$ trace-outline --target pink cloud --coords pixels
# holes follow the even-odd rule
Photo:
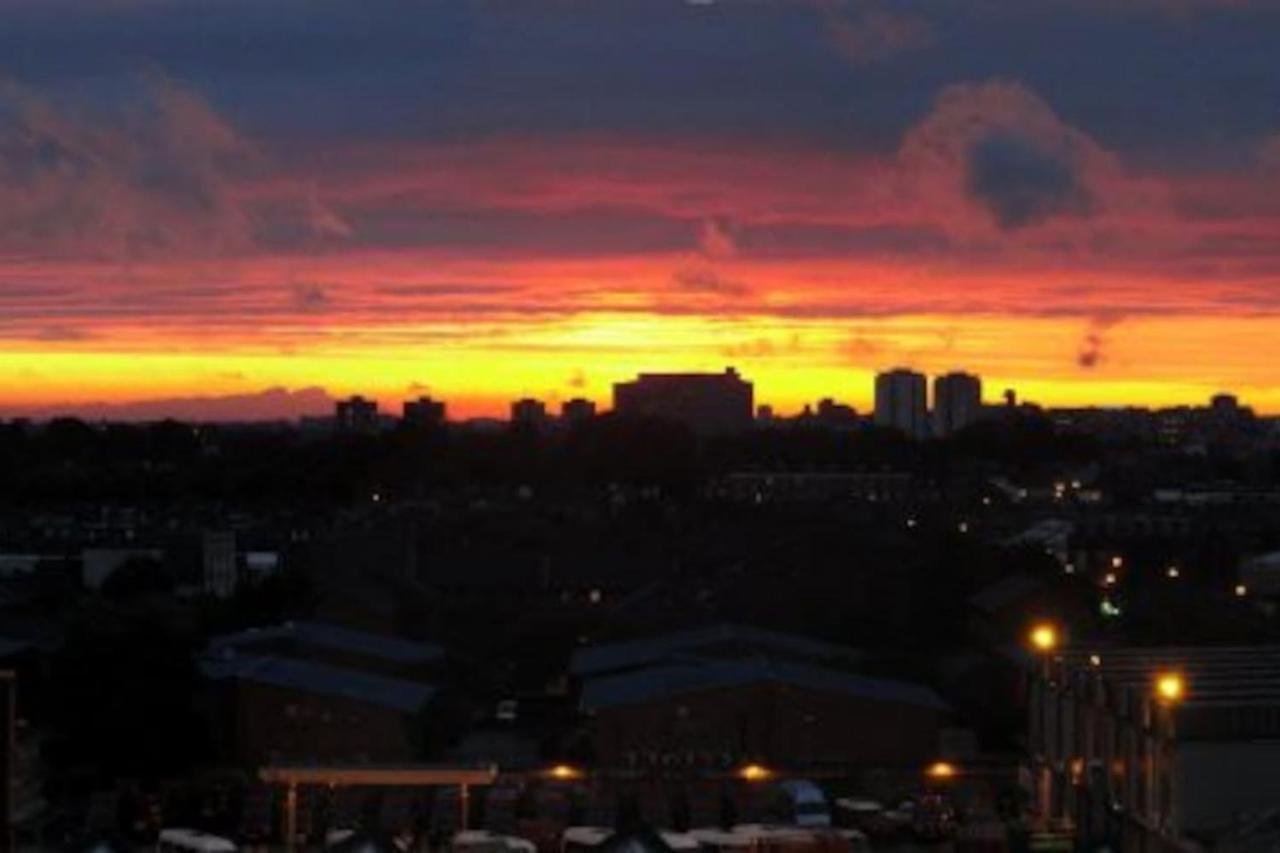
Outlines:
[[[194,91],[154,73],[138,79],[134,100],[113,107],[51,101],[17,82],[0,82],[0,106],[8,119],[0,124],[0,255],[93,258],[108,261],[164,256],[185,257],[223,256],[251,250],[263,216],[247,202],[245,188],[263,165],[260,150]],[[344,235],[342,222],[313,194],[283,200],[301,210],[300,225],[321,234]]]
[[[915,207],[937,222],[965,234],[981,233],[984,224],[1005,230],[1048,224],[1098,227],[1112,222],[1166,217],[1168,200],[1159,181],[1137,179],[1127,174],[1118,157],[1105,149],[1085,132],[1063,121],[1044,100],[1019,82],[994,80],[948,86],[938,95],[931,111],[907,133],[897,154],[901,180]]]

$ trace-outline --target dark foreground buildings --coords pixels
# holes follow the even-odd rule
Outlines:
[[[680,766],[728,769],[753,761],[813,770],[825,767],[918,768],[936,757],[950,709],[929,687],[897,680],[871,677],[853,671],[862,657],[857,651],[798,636],[733,625],[720,625],[581,650],[574,658],[571,671],[582,682],[580,708],[589,717],[596,762],[607,767]]]
[[[1275,815],[1280,799],[1280,646],[1201,647],[1091,648],[1068,650],[1038,664],[1032,681],[1027,772],[1039,814],[1093,849],[1174,851],[1196,849],[1235,850],[1280,850],[1280,824]]]
[[[236,762],[247,766],[278,760],[343,762],[408,761],[418,757],[425,741],[424,713],[438,692],[433,679],[444,652],[437,647],[317,622],[290,622],[213,638],[200,662],[201,672],[211,687],[210,697],[221,753]]]

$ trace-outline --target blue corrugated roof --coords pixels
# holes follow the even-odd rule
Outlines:
[[[737,642],[795,655],[826,659],[857,660],[861,655],[855,650],[800,636],[752,627],[729,624],[713,626],[672,633],[633,641],[591,647],[574,652],[570,665],[573,675],[588,676],[662,662],[719,643]]]
[[[670,696],[707,690],[737,687],[760,683],[780,683],[820,692],[839,693],[882,702],[905,704],[942,710],[948,707],[931,688],[916,684],[863,676],[832,669],[784,661],[734,660],[687,660],[682,662],[649,667],[632,672],[590,679],[583,687],[580,705],[587,710],[632,705]]]
[[[418,711],[435,695],[436,689],[430,685],[311,662],[266,655],[242,654],[232,651],[203,659],[200,667],[205,677],[214,680],[232,679],[249,681],[316,694],[334,696],[408,712]]]
[[[309,646],[334,649],[399,663],[422,663],[440,659],[444,653],[442,648],[433,644],[413,642],[397,638],[350,629],[328,623],[301,621],[260,628],[255,628],[215,638],[209,643],[212,652],[225,648],[244,648],[260,643],[283,640]]]

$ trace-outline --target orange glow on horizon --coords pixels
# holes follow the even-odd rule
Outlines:
[[[120,257],[92,231],[74,242],[0,254],[0,280],[23,284],[0,293],[0,415],[155,399],[247,395],[269,388],[322,388],[334,398],[360,392],[396,412],[402,400],[427,393],[447,401],[451,417],[503,416],[511,399],[588,397],[607,408],[612,384],[643,370],[720,370],[731,364],[756,385],[756,400],[786,415],[827,396],[870,410],[874,372],[902,364],[933,374],[962,368],[982,375],[988,401],[1012,387],[1022,399],[1050,406],[1204,404],[1213,393],[1230,391],[1262,413],[1280,413],[1275,269],[1246,247],[1277,233],[1273,178],[1103,175],[1105,201],[1091,218],[1058,217],[1027,229],[1004,230],[963,192],[962,176],[902,166],[913,148],[909,130],[898,153],[824,148],[811,142],[616,133],[515,134],[458,142],[382,139],[306,148],[228,190],[244,218],[252,205],[286,208],[320,198],[336,219],[314,243],[256,243],[248,233],[211,252],[205,222],[186,235],[194,246],[177,253]],[[419,229],[440,214],[468,221],[461,231]],[[1005,103],[1018,92],[996,85],[983,96]],[[1188,211],[1225,208],[1237,217],[1197,217]]]
[[[1271,384],[1269,365],[1280,359],[1280,345],[1267,318],[1169,318],[1132,321],[1132,330],[1116,342],[1108,363],[1086,372],[1073,363],[1078,320],[910,315],[853,321],[777,317],[585,312],[561,317],[496,319],[485,323],[334,326],[320,336],[305,328],[223,335],[195,328],[189,334],[132,329],[78,341],[39,343],[0,340],[0,412],[13,413],[54,406],[253,393],[272,387],[321,387],[335,397],[360,392],[396,412],[400,401],[426,393],[449,402],[451,417],[504,415],[509,400],[530,395],[553,402],[584,395],[608,407],[612,384],[643,370],[719,370],[733,364],[756,386],[756,400],[789,414],[826,395],[851,403],[864,413],[870,410],[874,372],[904,362],[931,374],[960,367],[982,374],[988,400],[996,400],[1004,387],[1016,388],[1020,398],[1051,406],[1204,404],[1212,393],[1228,389],[1262,412],[1280,412],[1280,387]],[[1204,351],[1217,354],[1211,369],[1204,368]]]
[[[1216,391],[1232,391],[1262,412],[1280,411],[1280,389],[1270,384],[1265,353],[1275,345],[1268,320],[1135,320],[1127,342],[1117,344],[1113,363],[1087,372],[1071,362],[1078,321],[1045,319],[958,318],[954,316],[904,316],[846,323],[832,320],[588,313],[535,321],[507,320],[475,328],[471,338],[444,338],[439,324],[390,328],[356,327],[328,329],[323,337],[286,345],[193,337],[177,341],[158,334],[130,336],[128,346],[112,347],[109,338],[44,345],[0,341],[0,412],[52,406],[250,393],[273,387],[322,387],[335,396],[362,392],[395,411],[400,401],[427,393],[448,401],[452,416],[502,415],[515,397],[532,396],[553,402],[583,395],[608,406],[612,384],[643,370],[718,370],[733,364],[754,383],[756,400],[790,413],[827,395],[869,411],[874,373],[891,365],[910,364],[931,374],[960,367],[982,374],[988,400],[996,401],[1003,387],[1015,388],[1021,399],[1053,406],[1202,404]],[[1220,355],[1211,373],[1189,374],[1174,369],[1211,351]]]

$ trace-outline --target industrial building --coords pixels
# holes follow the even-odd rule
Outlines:
[[[856,651],[793,635],[727,625],[580,651],[571,668],[581,680],[580,709],[588,718],[596,764],[619,768],[677,763],[682,766],[725,769],[750,761],[785,764],[794,768],[919,768],[938,754],[940,736],[950,709],[931,688],[912,683],[864,676],[850,669],[862,658]]]
[[[211,690],[211,716],[220,753],[240,764],[259,764],[271,761],[404,761],[418,758],[429,736],[424,713],[439,691],[428,677],[444,656],[440,648],[323,623],[299,622],[225,635],[209,642],[199,666]]]

